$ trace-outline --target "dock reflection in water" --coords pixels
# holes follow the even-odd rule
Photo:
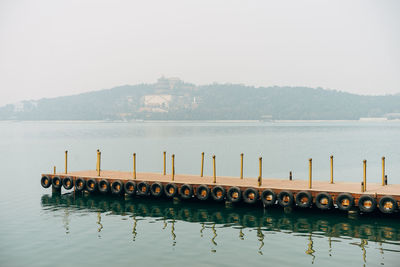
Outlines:
[[[280,208],[264,209],[258,207],[240,206],[235,207],[197,202],[188,202],[137,198],[129,198],[123,199],[110,196],[75,196],[71,194],[55,195],[43,195],[41,199],[42,209],[49,213],[63,210],[63,222],[66,234],[70,232],[70,215],[74,213],[96,213],[97,217],[98,237],[101,238],[101,232],[108,226],[102,224],[102,216],[110,214],[132,217],[131,226],[132,241],[136,241],[139,235],[138,224],[149,219],[162,222],[160,231],[170,230],[171,245],[175,246],[179,240],[176,233],[177,222],[182,222],[198,223],[198,234],[200,238],[204,238],[204,231],[210,231],[210,252],[217,252],[219,241],[225,238],[219,232],[221,228],[231,228],[236,230],[238,240],[253,239],[258,242],[256,249],[258,254],[262,255],[270,249],[265,244],[265,239],[268,234],[281,233],[305,237],[304,252],[311,257],[311,263],[314,263],[318,249],[314,241],[324,237],[329,247],[329,256],[333,255],[335,248],[334,243],[345,241],[360,248],[358,257],[363,262],[367,262],[367,250],[368,242],[374,242],[382,255],[382,263],[383,265],[384,244],[400,246],[400,239],[399,218],[380,218],[360,216],[352,217],[342,213],[324,213],[312,210],[300,210],[284,211]],[[245,234],[245,230],[256,231],[256,235]]]

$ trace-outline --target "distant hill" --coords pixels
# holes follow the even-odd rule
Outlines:
[[[176,78],[162,78],[153,84],[126,85],[109,89],[76,95],[31,101],[25,101],[0,107],[0,120],[136,120],[260,120],[355,120],[365,117],[377,117],[400,118],[400,94],[381,96],[365,96],[318,88],[296,87],[255,87],[236,84],[215,84],[200,86],[184,82]]]

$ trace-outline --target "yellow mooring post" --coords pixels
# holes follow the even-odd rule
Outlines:
[[[163,154],[163,175],[166,175],[166,151],[164,151]]]
[[[204,152],[202,152],[201,155],[201,170],[200,177],[203,177],[204,161]]]
[[[172,175],[171,175],[172,177],[172,181],[174,181],[175,170],[174,165],[174,160],[175,156],[173,153],[171,157],[172,157]]]
[[[331,155],[330,158],[330,182],[331,184],[335,183],[333,181],[333,155]]]
[[[97,151],[97,158],[98,166],[97,175],[100,176],[101,164],[101,152],[99,151]]]
[[[259,157],[259,173],[258,186],[261,186],[262,184],[262,157]]]
[[[242,153],[240,154],[241,160],[241,164],[240,175],[240,179],[243,179],[243,160],[244,154]]]
[[[55,175],[56,173],[56,167],[55,165],[53,169],[54,173]]]
[[[133,179],[136,179],[136,153],[133,153]]]
[[[98,154],[100,150],[98,148],[96,153],[97,153],[96,169],[96,172],[98,172],[99,168],[99,159]]]
[[[67,174],[67,164],[68,152],[66,149],[65,154],[65,174]]]
[[[212,156],[213,160],[213,183],[216,183],[216,156],[214,155]]]
[[[309,161],[309,189],[313,188],[312,187],[312,158],[310,158]]]
[[[367,170],[366,171],[367,166],[366,168],[367,164],[367,160],[363,160],[363,192],[365,192],[367,187],[366,186],[366,172]]]
[[[385,157],[382,157],[382,186],[386,185],[385,184]]]

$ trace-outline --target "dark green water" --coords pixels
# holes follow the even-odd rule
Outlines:
[[[240,266],[244,265],[307,266],[313,265],[320,266],[397,266],[400,258],[400,217],[368,216],[351,217],[340,212],[324,213],[313,210],[286,210],[275,208],[266,210],[258,206],[241,205],[232,207],[221,204],[148,199],[128,199],[105,196],[74,195],[63,191],[63,195],[52,195],[51,190],[40,188],[40,173],[52,171],[53,164],[63,170],[63,150],[69,149],[69,170],[94,169],[97,148],[101,148],[103,169],[131,170],[131,152],[138,154],[138,171],[160,171],[162,167],[162,151],[167,150],[169,155],[175,152],[177,173],[199,173],[200,152],[206,151],[206,174],[211,172],[210,155],[217,154],[217,174],[237,176],[239,172],[240,153],[245,152],[245,176],[257,176],[258,155],[264,158],[264,177],[286,177],[290,169],[298,179],[307,177],[307,159],[313,157],[314,177],[319,180],[329,179],[329,154],[335,154],[335,178],[339,180],[360,181],[362,173],[362,159],[368,159],[368,181],[378,182],[380,175],[380,156],[386,156],[389,181],[399,183],[400,164],[400,123],[323,122],[319,123],[146,123],[136,124],[114,123],[68,123],[28,122],[20,123],[0,122],[0,172],[2,184],[0,190],[0,266],[119,266],[134,265],[157,266]]]

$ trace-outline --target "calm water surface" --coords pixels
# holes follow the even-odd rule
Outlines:
[[[239,123],[205,122],[161,123],[28,122],[0,122],[0,173],[2,183],[0,187],[0,266],[106,266],[144,265],[149,266],[210,266],[268,265],[287,266],[379,266],[397,266],[400,259],[400,217],[351,217],[342,213],[323,213],[313,210],[294,210],[290,212],[277,208],[265,210],[258,206],[241,205],[232,207],[224,204],[189,202],[104,196],[75,195],[64,191],[62,195],[52,195],[51,190],[40,187],[40,173],[51,172],[54,165],[63,170],[64,150],[69,150],[69,170],[94,169],[96,162],[96,148],[102,150],[102,169],[131,170],[131,154],[136,151],[138,171],[162,171],[162,151],[167,150],[169,159],[173,152],[176,158],[176,172],[196,174],[200,172],[200,153],[206,152],[205,174],[211,175],[211,155],[217,156],[217,175],[239,176],[240,168],[240,153],[245,153],[245,176],[256,177],[258,170],[258,157],[263,156],[263,176],[287,179],[289,171],[293,171],[294,179],[306,179],[308,169],[308,158],[313,158],[313,178],[319,180],[329,180],[329,155],[335,155],[335,180],[360,182],[362,178],[362,159],[368,159],[368,182],[380,182],[380,157],[386,156],[389,183],[400,183],[400,122],[379,122]]]

